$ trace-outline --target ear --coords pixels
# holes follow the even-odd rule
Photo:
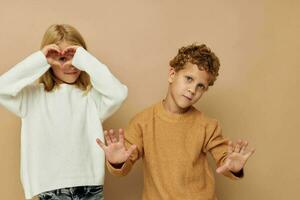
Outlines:
[[[168,82],[171,83],[172,83],[176,74],[176,72],[174,68],[172,67],[169,68],[169,73]]]

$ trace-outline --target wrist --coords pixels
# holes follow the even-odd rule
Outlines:
[[[123,166],[125,162],[121,163],[113,163],[109,162],[111,166],[117,169],[121,169]]]
[[[243,168],[237,172],[230,171],[233,175],[240,178],[244,176],[244,173]]]

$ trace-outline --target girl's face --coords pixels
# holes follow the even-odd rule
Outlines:
[[[59,61],[59,65],[55,65],[51,66],[52,69],[55,77],[64,83],[71,84],[75,83],[78,78],[80,75],[81,71],[73,66],[72,65],[72,61],[73,55],[60,55],[55,58]],[[73,45],[69,44],[67,41],[63,41],[57,44],[60,49],[61,52],[67,48],[68,47]]]

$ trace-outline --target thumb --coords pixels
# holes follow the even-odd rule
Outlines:
[[[136,145],[131,145],[127,151],[128,151],[128,156],[130,156],[137,147]]]
[[[254,154],[255,150],[253,147],[252,149],[250,149],[248,153],[247,152],[246,156],[247,161],[251,155]]]
[[[220,174],[228,170],[228,168],[226,164],[225,164],[221,166],[216,169],[216,172]]]
[[[98,138],[97,137],[96,142],[105,152],[106,148],[106,147],[104,143]]]

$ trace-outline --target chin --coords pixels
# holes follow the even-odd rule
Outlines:
[[[64,80],[63,82],[67,83],[68,84],[74,84],[75,83],[77,79],[75,80]]]
[[[189,109],[192,105],[191,104],[183,103],[178,102],[177,105],[181,110],[185,110]]]
[[[77,78],[63,78],[65,79],[60,79],[60,81],[64,82],[62,83],[72,84],[76,82],[77,80]]]
[[[65,77],[62,79],[61,80],[66,83],[69,84],[73,84],[78,80],[79,76],[74,76],[72,77]]]
[[[187,110],[193,105],[190,105],[186,106],[181,106],[182,111],[183,110]]]

